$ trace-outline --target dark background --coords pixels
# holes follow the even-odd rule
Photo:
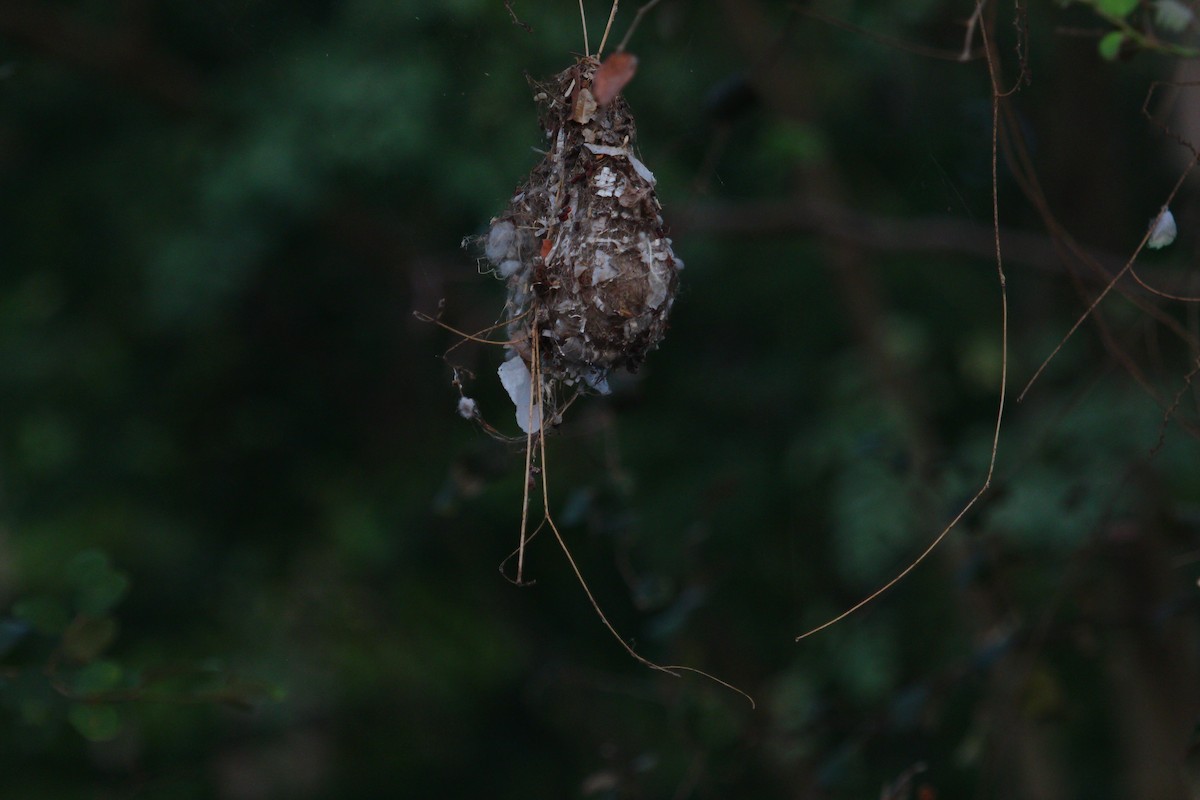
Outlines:
[[[1195,792],[1187,759],[1199,708],[1197,609],[1200,539],[1196,305],[1154,295],[1125,276],[1016,405],[1015,394],[1132,253],[1187,165],[1196,88],[1160,89],[1141,113],[1152,80],[1190,80],[1162,42],[1130,40],[1114,60],[1097,52],[1106,31],[1155,31],[1151,4],[1105,19],[1114,3],[988,5],[984,17],[1002,88],[997,187],[1010,304],[1008,402],[992,489],[928,560],[867,609],[798,645],[793,638],[855,603],[911,562],[984,483],[1000,391],[1001,302],[992,237],[992,90],[978,35],[961,62],[970,3],[666,1],[647,15],[631,44],[641,69],[626,91],[685,271],[667,338],[636,379],[574,405],[547,445],[552,511],[606,615],[646,658],[707,670],[753,695],[758,706],[694,674],[672,679],[635,663],[602,626],[550,535],[531,543],[524,590],[496,572],[518,538],[524,454],[457,416],[451,363],[476,373],[465,388],[494,426],[517,432],[495,374],[500,351],[458,341],[412,311],[473,331],[498,319],[504,290],[459,242],[484,231],[535,162],[541,138],[527,80],[562,70],[583,47],[576,4],[516,2],[523,30],[497,0],[144,0],[108,1],[4,0],[0,5],[0,795],[5,797],[208,798],[480,797],[695,798],[1184,798]],[[1180,239],[1136,261],[1144,281],[1178,295],[1198,295],[1195,182],[1172,199]],[[608,7],[587,3],[593,50]],[[637,5],[624,3],[614,29],[623,36]],[[1195,26],[1168,40],[1195,45]]]

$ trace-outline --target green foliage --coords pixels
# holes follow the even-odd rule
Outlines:
[[[1185,32],[1194,19],[1194,11],[1175,0],[1154,0],[1150,3],[1144,3],[1140,0],[1064,0],[1063,5],[1077,4],[1091,7],[1094,13],[1116,28],[1103,34],[1098,41],[1098,53],[1105,60],[1112,61],[1124,54],[1131,54],[1139,50],[1189,58],[1200,55],[1200,50],[1194,47],[1160,38],[1154,27],[1164,33],[1177,35]],[[1147,14],[1139,21],[1133,13],[1147,4],[1155,9],[1153,26],[1147,23],[1150,18]]]
[[[122,599],[128,589],[129,582],[127,577],[112,567],[107,556],[103,552],[93,549],[78,554],[65,567],[65,576],[75,593],[75,608],[83,615],[98,617],[107,613]]]
[[[72,691],[83,697],[104,692],[116,688],[121,682],[124,672],[119,664],[109,661],[93,661],[80,669],[73,677],[71,684]]]
[[[47,635],[57,635],[62,633],[67,627],[69,623],[69,615],[65,605],[56,598],[35,596],[17,601],[13,607],[12,613],[16,620],[27,623],[40,633]]]
[[[14,601],[9,619],[0,618],[0,709],[12,709],[26,726],[52,727],[56,717],[65,720],[82,738],[95,743],[115,740],[125,729],[132,712],[121,709],[149,702],[194,703],[223,703],[247,708],[279,691],[266,685],[245,681],[220,666],[169,670],[161,674],[106,656],[116,642],[119,626],[114,610],[131,586],[127,576],[113,567],[106,552],[93,548],[74,555],[61,571],[61,584],[44,592]],[[183,676],[183,681],[169,677],[173,674]]]
[[[86,739],[93,742],[102,742],[109,741],[117,737],[121,729],[121,717],[116,709],[108,706],[93,706],[82,704],[71,705],[68,715],[72,726]]]
[[[1096,0],[1095,6],[1100,13],[1122,19],[1130,15],[1141,4],[1141,0]]]
[[[828,147],[819,129],[812,125],[781,121],[775,123],[764,135],[762,155],[775,165],[811,166],[824,160],[828,154]]]
[[[1109,61],[1116,60],[1120,53],[1123,44],[1128,40],[1128,36],[1122,31],[1112,31],[1104,35],[1100,40],[1098,44],[1098,51],[1102,58]]]

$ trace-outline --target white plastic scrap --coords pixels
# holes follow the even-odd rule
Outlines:
[[[465,419],[472,419],[478,415],[476,400],[462,395],[458,403],[457,409],[459,414]]]
[[[656,183],[656,179],[652,172],[638,159],[631,154],[626,154],[636,173],[646,181],[649,185],[654,186]]]
[[[595,370],[591,373],[583,376],[584,382],[594,390],[603,395],[609,395],[611,391],[607,378],[607,374],[599,370]]]
[[[1168,208],[1164,207],[1159,215],[1151,222],[1152,228],[1147,243],[1147,247],[1153,249],[1160,249],[1172,243],[1177,235],[1177,226],[1173,214]]]
[[[541,429],[541,410],[539,402],[532,402],[531,375],[528,367],[521,357],[513,355],[499,367],[498,372],[502,385],[515,405],[517,424],[527,434]]]
[[[593,269],[592,284],[595,285],[611,280],[619,276],[619,272],[612,264],[612,259],[610,254],[602,250],[597,249],[595,253],[595,258],[596,262]]]
[[[585,142],[584,146],[594,154],[622,157],[627,159],[633,167],[635,172],[647,183],[653,187],[656,183],[656,178],[650,170],[626,148],[602,145]]]
[[[595,176],[593,180],[596,190],[597,196],[604,197],[609,197],[613,196],[616,185],[616,174],[605,165]]]
[[[585,147],[594,154],[614,156],[627,157],[628,152],[625,148],[591,143],[586,143]]]
[[[667,298],[668,292],[668,279],[665,267],[657,263],[647,273],[649,291],[646,300],[646,304],[649,308],[656,309],[660,307]]]

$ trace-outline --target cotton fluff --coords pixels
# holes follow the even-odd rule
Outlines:
[[[1161,213],[1151,222],[1152,228],[1146,246],[1153,249],[1160,249],[1169,245],[1174,241],[1177,235],[1177,224],[1171,211],[1164,207]]]
[[[514,243],[516,230],[512,222],[508,221],[500,221],[493,225],[490,230],[485,246],[485,254],[488,260],[497,264],[501,263],[511,251]]]
[[[1178,0],[1156,0],[1155,5],[1155,21],[1158,26],[1167,31],[1177,33],[1184,31],[1195,19],[1195,15],[1191,8]]]

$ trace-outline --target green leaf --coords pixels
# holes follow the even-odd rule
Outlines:
[[[102,616],[111,610],[120,600],[128,589],[129,581],[125,575],[113,569],[107,556],[99,550],[85,550],[77,555],[69,564],[66,571],[68,578],[76,589],[76,606],[80,612],[93,616]]]
[[[1114,17],[1123,19],[1133,12],[1139,6],[1140,0],[1098,0],[1097,5],[1098,10],[1103,14]]]
[[[77,585],[89,581],[97,574],[109,570],[109,560],[106,554],[97,549],[87,549],[76,554],[68,563],[65,570],[68,580]]]
[[[60,647],[65,656],[75,661],[85,663],[93,661],[110,645],[117,633],[117,622],[111,617],[95,617],[80,616],[65,630]]]
[[[1118,56],[1126,37],[1124,33],[1118,31],[1114,31],[1101,38],[1098,44],[1098,50],[1101,57],[1108,61],[1114,61]]]
[[[829,154],[829,146],[821,130],[811,124],[789,122],[775,123],[765,132],[763,146],[765,153],[774,161],[785,164],[814,164],[826,160]]]
[[[35,473],[52,474],[60,471],[73,460],[79,448],[79,433],[69,420],[50,412],[41,412],[18,421],[16,428],[16,450],[25,467]]]
[[[127,577],[117,572],[110,572],[102,578],[79,589],[76,600],[78,609],[84,613],[92,615],[102,615],[111,610],[123,597],[128,590],[129,582]]]
[[[120,665],[110,661],[96,661],[77,670],[71,681],[74,692],[80,695],[94,694],[107,691],[119,685],[123,676],[123,671]]]
[[[38,695],[23,693],[18,689],[16,703],[20,720],[25,724],[33,727],[46,726],[57,716],[56,705],[52,699],[44,695]]]
[[[64,604],[57,599],[45,596],[35,596],[16,602],[13,607],[13,616],[29,624],[40,633],[48,635],[56,635],[62,633],[70,622],[70,618]]]
[[[109,706],[96,706],[84,704],[76,704],[71,707],[68,713],[68,718],[73,727],[85,738],[94,742],[108,741],[116,737],[120,732],[122,722],[119,714],[116,709]]]

